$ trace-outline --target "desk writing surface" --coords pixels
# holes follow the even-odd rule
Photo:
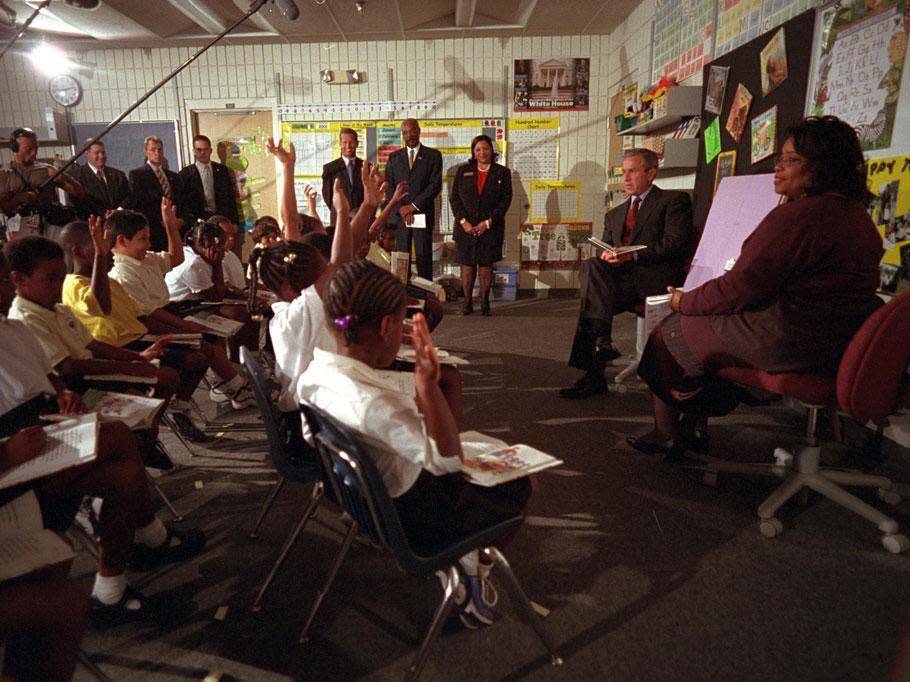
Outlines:
[[[683,289],[689,291],[714,278],[720,276],[729,269],[728,265],[739,256],[742,244],[769,212],[778,205],[780,197],[773,189],[773,174],[757,174],[722,178],[713,202],[701,238],[686,279]]]

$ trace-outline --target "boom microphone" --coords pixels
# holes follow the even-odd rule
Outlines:
[[[273,2],[283,14],[285,18],[292,21],[298,19],[299,15],[299,9],[294,0],[273,0]]]

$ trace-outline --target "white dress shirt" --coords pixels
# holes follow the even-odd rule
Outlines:
[[[22,322],[10,319],[0,313],[0,357],[2,361],[3,369],[0,373],[0,416],[41,394],[53,395],[55,392],[47,377],[52,371],[52,367],[44,351],[33,333]]]
[[[195,164],[200,176],[204,193],[205,208],[209,213],[214,213],[216,209],[213,170],[211,163],[206,164],[196,161]]]
[[[147,315],[164,306],[170,301],[170,294],[164,277],[172,270],[170,253],[165,252],[148,252],[142,261],[123,254],[115,253],[113,257],[114,265],[108,276],[120,283],[130,296],[139,306],[142,315]]]
[[[393,383],[388,382],[365,363],[316,348],[311,362],[297,383],[297,398],[321,409],[352,430],[362,439],[392,497],[400,497],[412,487],[423,469],[437,476],[461,470],[458,457],[443,458],[439,453],[434,440],[428,435],[423,417],[418,410],[415,398],[399,391]],[[304,437],[311,439],[308,427],[303,421]]]
[[[290,303],[282,301],[271,304],[274,315],[269,324],[269,332],[272,343],[275,360],[275,377],[280,383],[282,390],[279,399],[279,408],[284,411],[297,411],[297,402],[295,391],[296,382],[308,367],[313,357],[314,349],[318,348],[332,352],[337,352],[337,343],[327,325],[323,302],[314,285],[303,290],[300,296]]]
[[[201,294],[214,286],[212,275],[212,267],[190,247],[184,246],[184,261],[166,275],[165,279],[170,295],[170,300],[176,302],[180,301],[202,299]]]
[[[222,263],[222,270],[225,283],[242,290],[246,288],[246,282],[243,264],[237,255],[232,251],[225,251],[224,257]]]
[[[75,316],[69,308],[61,303],[56,304],[52,311],[38,304],[16,295],[10,308],[9,317],[22,322],[30,329],[38,341],[52,367],[70,357],[77,359],[92,359],[92,353],[87,347],[93,340],[90,332]]]

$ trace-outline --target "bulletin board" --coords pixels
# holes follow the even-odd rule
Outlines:
[[[358,134],[359,144],[358,155],[372,163],[378,163],[382,171],[390,154],[402,146],[400,129],[402,121],[355,120],[351,121],[281,121],[282,138],[294,143],[297,157],[295,169],[295,187],[299,206],[306,206],[305,189],[308,184],[317,192],[317,212],[324,223],[328,224],[330,211],[323,201],[321,194],[322,166],[340,156],[339,132],[342,127],[353,128]],[[504,119],[491,118],[487,119],[448,119],[420,120],[421,142],[441,152],[443,159],[443,177],[453,177],[456,167],[470,159],[470,142],[476,135],[485,134],[494,140],[501,156],[499,161],[504,164],[507,151]],[[451,233],[452,227],[446,184],[444,182],[439,204],[439,219],[437,223],[442,234]]]
[[[774,157],[779,150],[787,129],[803,119],[815,22],[815,10],[810,10],[782,24],[785,40],[788,76],[764,97],[762,91],[760,62],[761,52],[774,37],[778,29],[773,30],[716,59],[703,69],[704,83],[708,82],[710,65],[730,67],[720,116],[703,109],[698,161],[695,184],[694,224],[699,234],[705,223],[712,201],[718,158],[706,162],[704,138],[705,131],[718,117],[720,125],[720,152],[736,151],[734,174],[739,175],[773,172]],[[750,127],[753,119],[769,111],[776,106],[777,135],[772,153],[753,164],[751,160],[751,146]],[[737,86],[740,82],[753,96],[744,132],[739,142],[735,142],[725,127]]]
[[[565,222],[561,223],[524,223],[521,227],[519,235],[521,242],[521,268],[526,269],[575,269],[580,268],[581,262],[592,255],[593,246],[587,239],[592,235],[593,227],[592,222]]]

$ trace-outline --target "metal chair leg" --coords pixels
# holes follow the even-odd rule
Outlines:
[[[248,535],[249,539],[256,539],[258,536],[258,532],[266,516],[270,510],[277,496],[283,487],[286,481],[285,477],[281,477],[273,486],[261,509],[253,530]]]
[[[157,493],[174,517],[174,520],[179,522],[183,520],[183,516],[178,513],[170,500],[158,484],[156,480],[149,474],[148,470],[144,470],[147,478]]]
[[[558,666],[563,664],[563,659],[559,655],[555,645],[543,626],[542,619],[533,609],[527,596],[513,572],[508,562],[501,552],[496,547],[488,547],[483,551],[500,565],[510,587],[516,598],[525,619],[533,628],[535,632],[550,654],[552,665]]]
[[[438,635],[450,612],[454,603],[454,596],[457,591],[459,583],[459,574],[455,565],[448,568],[446,585],[443,590],[443,598],[436,610],[434,616],[411,666],[407,671],[406,679],[415,680],[419,677],[424,665],[429,651],[429,647]]]
[[[254,612],[260,610],[264,595],[297,539],[303,528],[314,513],[323,492],[323,486],[321,481],[317,481],[314,485],[311,494],[311,498],[302,516],[283,546],[270,572],[261,587],[251,608]]]
[[[80,648],[77,655],[80,664],[87,669],[98,682],[112,682],[112,680],[93,662],[85,651]]]
[[[195,456],[195,451],[190,446],[186,439],[182,435],[176,425],[168,414],[162,414],[161,422],[168,427],[168,428],[177,438],[186,450],[191,458]]]
[[[340,567],[349,550],[355,536],[360,526],[354,521],[345,536],[340,549],[334,560],[327,577],[326,582],[314,601],[299,638],[299,643],[305,643],[308,639],[308,632],[311,625],[322,602],[329,592]]]

